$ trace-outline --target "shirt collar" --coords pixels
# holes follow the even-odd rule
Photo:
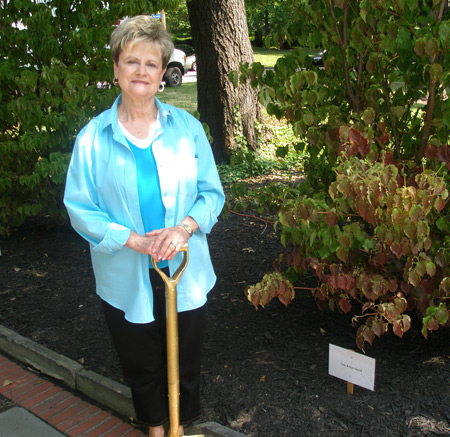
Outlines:
[[[164,128],[169,120],[169,118],[173,118],[172,112],[171,111],[170,106],[162,102],[157,98],[155,96],[155,103],[157,107],[159,112],[160,118],[161,127]]]
[[[103,119],[102,130],[104,130],[107,126],[112,125],[113,127],[113,131],[115,131],[118,126],[118,111],[117,111],[119,103],[121,102],[121,94],[119,94],[119,95],[115,100],[111,108],[107,111],[106,112],[104,120]]]
[[[107,113],[103,121],[102,130],[111,125],[114,133],[120,129],[118,125],[118,106],[121,101],[121,93],[116,99],[111,107]],[[155,103],[158,109],[160,117],[161,125],[164,129],[168,121],[169,117],[173,118],[172,111],[171,113],[170,105],[165,104],[155,97]]]

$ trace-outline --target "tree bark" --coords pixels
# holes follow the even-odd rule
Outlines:
[[[238,107],[243,134],[247,141],[249,147],[256,150],[257,146],[257,138],[255,128],[255,120],[261,118],[261,114],[256,90],[247,83],[241,84],[236,88],[228,78],[229,72],[239,69],[239,63],[253,63],[253,51],[249,39],[244,0],[187,0],[187,5],[197,64],[197,79],[198,109],[200,113],[200,119],[208,125],[213,139],[212,146],[216,162],[222,162],[227,160],[231,151],[237,146],[235,138],[237,131],[234,111]]]

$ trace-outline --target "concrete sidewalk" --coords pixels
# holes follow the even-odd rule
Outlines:
[[[0,415],[0,437],[26,437],[31,436],[44,437],[53,437],[64,436],[59,432],[44,422],[33,415],[23,408],[15,407],[1,414]]]
[[[0,325],[0,349],[5,355],[0,354],[0,403],[2,396],[14,404],[0,415],[0,437],[35,437],[80,436],[137,437],[145,434],[126,418],[135,417],[130,391],[128,387],[85,369],[80,364],[54,352]],[[244,437],[239,433],[214,422],[205,422],[185,429],[185,435],[202,434],[207,437]],[[54,379],[55,383],[48,381],[43,375],[49,376]]]

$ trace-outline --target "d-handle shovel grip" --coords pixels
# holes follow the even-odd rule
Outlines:
[[[180,265],[172,276],[168,277],[157,265],[157,263],[153,257],[151,257],[151,261],[153,266],[162,278],[166,285],[172,284],[177,285],[180,278],[182,274],[186,268],[189,260],[188,245],[187,243],[180,248],[180,252],[183,252],[183,259]]]

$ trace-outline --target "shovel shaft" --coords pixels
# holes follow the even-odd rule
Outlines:
[[[169,437],[178,437],[179,419],[179,399],[180,393],[179,389],[180,385],[179,378],[179,365],[178,328],[177,305],[176,284],[172,283],[166,284],[166,301],[167,315],[166,326],[167,348],[167,369],[168,385],[169,407],[170,432]]]
[[[188,262],[188,246],[186,245],[179,250],[184,254],[183,260],[173,276],[169,278],[158,267],[153,258],[151,259],[153,267],[158,272],[165,283],[166,305],[166,326],[167,348],[167,367],[169,406],[170,432],[168,437],[178,437],[179,421],[179,399],[180,395],[179,368],[178,326],[177,299],[177,294],[176,287],[180,278],[186,267]]]

